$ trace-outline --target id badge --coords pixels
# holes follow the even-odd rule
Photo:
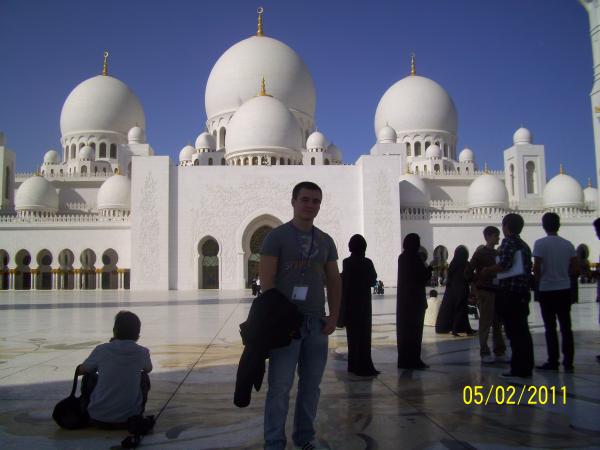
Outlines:
[[[299,301],[305,301],[307,297],[308,290],[308,286],[294,286],[292,294],[292,300]]]

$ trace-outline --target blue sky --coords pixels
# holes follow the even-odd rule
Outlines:
[[[502,151],[512,144],[512,133],[522,124],[532,131],[535,143],[545,144],[548,178],[557,174],[560,162],[583,186],[594,173],[595,164],[589,96],[593,77],[587,13],[577,0],[453,0],[403,1],[223,0],[219,1],[67,0],[52,1],[0,0],[0,130],[6,134],[8,147],[17,152],[17,171],[34,171],[49,148],[60,148],[59,113],[68,94],[78,83],[101,72],[103,49],[110,50],[110,73],[128,84],[140,98],[146,114],[148,140],[158,154],[169,154],[176,163],[179,150],[205,128],[204,90],[212,65],[231,46],[256,32],[256,7],[265,6],[265,34],[285,42],[301,56],[311,72],[317,89],[316,125],[343,150],[344,161],[354,163],[360,154],[367,153],[375,140],[373,121],[377,103],[389,86],[409,73],[409,52],[417,54],[417,72],[440,83],[451,94],[459,113],[458,148],[472,148],[481,167],[486,160],[491,168],[502,169]]]

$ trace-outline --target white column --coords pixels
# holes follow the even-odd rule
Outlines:
[[[14,269],[10,269],[9,272],[9,290],[14,290],[15,288],[15,273]]]
[[[81,276],[80,269],[75,269],[74,272],[74,289],[79,290],[81,289]]]
[[[124,288],[124,273],[122,269],[121,269],[119,270],[118,271],[118,290],[123,290]]]
[[[36,269],[32,269],[30,273],[31,273],[31,290],[37,290],[37,281],[38,273]]]
[[[102,282],[101,284],[102,278],[102,273],[101,269],[96,269],[96,290],[98,290],[102,289]]]

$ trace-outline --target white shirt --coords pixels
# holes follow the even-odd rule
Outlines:
[[[541,259],[541,277],[538,290],[543,291],[565,290],[570,288],[569,266],[571,258],[576,257],[576,252],[572,243],[562,237],[550,235],[538,240],[534,243],[533,256]]]
[[[98,370],[98,382],[91,395],[88,411],[91,418],[98,421],[113,423],[124,423],[130,417],[141,413],[142,401],[142,393],[140,387],[142,370],[148,372],[152,370],[149,350],[132,340],[116,340],[97,346],[83,364],[84,370],[88,372]]]

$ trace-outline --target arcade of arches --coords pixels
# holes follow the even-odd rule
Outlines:
[[[0,290],[72,290],[129,289],[130,279],[130,269],[117,267],[118,257],[117,251],[110,249],[104,250],[98,265],[95,251],[88,248],[82,251],[79,258],[80,262],[79,267],[74,267],[75,255],[70,249],[63,249],[55,260],[54,256],[47,248],[38,252],[34,260],[29,250],[21,249],[13,257],[16,268],[8,268],[12,256],[5,250],[0,248]]]

